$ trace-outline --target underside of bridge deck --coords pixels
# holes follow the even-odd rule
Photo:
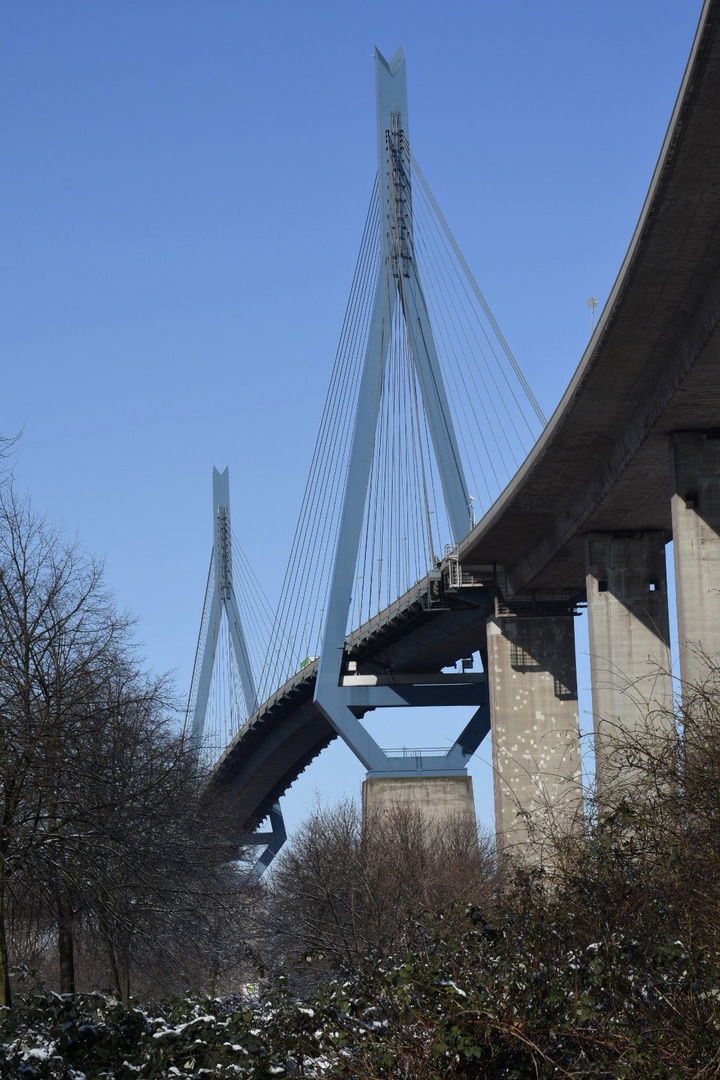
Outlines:
[[[706,430],[720,427],[720,169],[720,3],[708,4],[704,25],[695,45],[642,214],[617,281],[583,358],[546,431],[510,485],[459,548],[463,566],[497,562],[505,568],[512,591],[529,589],[582,588],[584,583],[584,533],[620,530],[662,530],[671,536],[669,438],[677,430]]]
[[[313,701],[317,667],[316,661],[301,671],[257,710],[227,749],[214,770],[206,794],[232,804],[239,834],[254,829],[312,760],[337,736]],[[438,595],[430,602],[428,584],[419,583],[409,594],[349,637],[345,660],[356,663],[358,673],[380,674],[389,678],[436,673],[479,650],[485,651],[485,622],[494,602],[490,591],[480,586]],[[358,708],[360,718],[368,709]]]

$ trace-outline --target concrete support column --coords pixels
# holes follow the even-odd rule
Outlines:
[[[434,777],[421,775],[404,777],[369,777],[362,784],[362,803],[363,819],[385,810],[400,808],[417,812],[428,824],[439,825],[450,820],[456,821],[465,820],[475,826],[475,813],[472,780],[468,775]]]
[[[702,684],[708,673],[708,661],[716,666],[720,661],[720,432],[677,432],[670,439],[673,539],[680,657],[680,673],[683,683],[690,686]]]
[[[586,574],[597,789],[601,798],[618,782],[632,782],[632,762],[637,761],[644,744],[658,736],[663,740],[672,734],[674,725],[665,551],[665,538],[660,530],[632,533],[591,533],[586,538]]]
[[[582,791],[574,633],[574,618],[570,615],[553,616],[492,618],[487,623],[488,669],[492,730],[496,829],[499,854],[516,854],[529,861],[544,862],[556,839],[579,827],[582,813]]]

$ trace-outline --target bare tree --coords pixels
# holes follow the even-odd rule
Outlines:
[[[9,1004],[11,998],[4,913],[8,884],[33,862],[59,848],[64,831],[73,820],[75,808],[71,798],[84,743],[92,740],[93,732],[89,729],[88,686],[96,687],[112,658],[127,649],[129,619],[118,614],[103,584],[101,567],[34,513],[28,500],[19,498],[9,483],[0,493],[0,772],[0,1003]]]
[[[491,842],[467,819],[450,818],[431,823],[417,809],[400,806],[381,810],[363,821],[355,803],[345,801],[332,808],[317,808],[279,858],[269,880],[267,915],[273,935],[285,960],[310,953],[321,960],[319,970],[337,970],[354,964],[359,957],[408,945],[442,912],[458,901],[480,901],[489,894],[494,872],[494,860]]]
[[[146,674],[132,640],[132,620],[119,612],[104,584],[101,566],[36,513],[8,484],[0,492],[0,1004],[11,1004],[7,917],[11,904],[14,926],[27,941],[55,934],[60,991],[75,992],[77,945],[104,955],[107,982],[124,998],[128,997],[131,971],[158,972],[171,961],[197,983],[207,962],[214,972],[220,964],[208,926],[237,919],[237,892],[228,888],[223,869],[229,850],[217,821],[203,817],[195,796],[197,778],[194,758],[184,749],[176,726],[172,688],[167,679]]]

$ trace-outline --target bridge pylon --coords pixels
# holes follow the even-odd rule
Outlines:
[[[231,654],[223,659],[234,666],[238,677],[246,721],[251,718],[258,705],[256,687],[247,643],[234,587],[231,520],[230,513],[229,472],[227,467],[222,473],[213,467],[213,547],[186,718],[185,729],[190,747],[200,756],[203,752],[209,732],[208,718],[213,672],[218,662],[218,647],[223,617],[226,621]],[[250,871],[250,876],[257,878],[262,874],[284,843],[286,834],[281,807],[276,802],[269,815],[270,830],[238,836],[238,846],[264,848]],[[221,745],[215,749],[221,753],[225,747]]]
[[[437,665],[409,672],[386,670],[350,660],[345,644],[355,582],[385,375],[394,327],[402,325],[441,483],[447,521],[456,544],[473,526],[470,499],[413,244],[413,220],[405,57],[399,48],[389,62],[375,49],[379,194],[380,258],[355,419],[354,432],[325,619],[315,693],[316,706],[369,771],[365,797],[381,805],[388,802],[387,789],[375,797],[379,781],[428,777],[445,781],[442,797],[454,812],[474,812],[466,765],[490,727],[487,679],[483,673],[443,673]],[[384,752],[359,719],[369,710],[385,707],[474,705],[474,715],[454,744],[444,753],[415,752],[399,757]],[[428,568],[427,591],[429,604],[443,577],[438,562]]]

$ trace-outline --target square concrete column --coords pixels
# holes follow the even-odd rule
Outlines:
[[[590,533],[586,538],[587,593],[597,789],[601,799],[617,783],[638,781],[630,766],[647,743],[671,736],[674,728],[665,549],[665,539],[661,530],[632,533]]]
[[[494,618],[487,623],[488,671],[492,729],[496,830],[499,855],[514,854],[528,861],[542,863],[552,850],[555,840],[580,828],[582,812],[582,788],[573,615]]]
[[[376,813],[395,808],[417,811],[421,818],[430,825],[439,826],[450,821],[464,820],[475,826],[475,812],[472,779],[466,775],[435,777],[418,775],[405,777],[368,777],[362,784],[362,811],[364,820]]]
[[[720,432],[677,432],[670,439],[672,515],[681,680],[688,686],[702,685],[708,673],[708,664],[720,664]]]

